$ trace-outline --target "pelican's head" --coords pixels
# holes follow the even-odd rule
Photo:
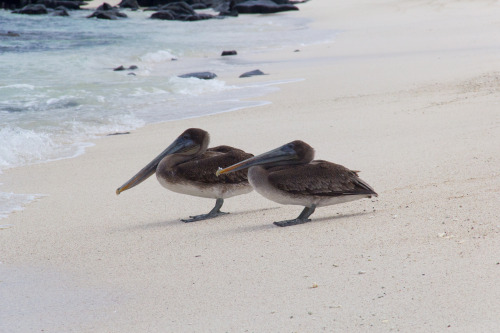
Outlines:
[[[196,156],[206,151],[209,143],[209,133],[199,128],[190,128],[186,130],[160,154],[128,181],[116,190],[117,195],[124,191],[133,187],[139,184],[155,173],[157,167],[161,160],[169,155],[176,154],[187,156]]]
[[[252,166],[261,165],[265,167],[269,167],[283,165],[306,164],[313,160],[314,156],[314,149],[306,143],[300,140],[296,140],[289,143],[265,153],[248,159],[223,169],[219,168],[216,174],[218,175],[236,171],[251,167]]]

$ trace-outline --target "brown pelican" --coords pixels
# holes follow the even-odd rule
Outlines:
[[[192,216],[188,219],[182,219],[183,222],[192,222],[212,218],[226,213],[220,211],[225,198],[248,193],[252,191],[252,187],[248,183],[246,171],[240,171],[222,178],[218,178],[215,173],[219,165],[230,165],[254,156],[241,150],[227,146],[219,146],[207,149],[209,142],[209,135],[206,131],[195,128],[190,128],[185,131],[159,155],[122,186],[116,190],[116,195],[139,184],[156,172],[157,178],[161,185],[174,192],[196,196],[216,199],[216,203],[213,209],[207,214]]]
[[[266,198],[281,204],[306,206],[296,219],[274,222],[274,224],[281,227],[299,224],[310,221],[309,216],[314,212],[316,207],[332,205],[378,195],[366,182],[359,178],[356,171],[349,170],[344,166],[321,160],[314,160],[314,149],[304,142],[297,140],[265,153],[248,159],[223,169],[219,168],[217,175],[240,171],[249,167],[248,178],[250,183],[257,192]]]

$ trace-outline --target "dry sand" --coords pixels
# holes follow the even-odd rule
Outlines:
[[[78,158],[10,170],[1,176],[4,187],[17,193],[42,193],[48,195],[0,222],[13,227],[0,230],[0,332],[85,332],[347,332],[370,331],[437,332],[494,332],[500,328],[500,32],[500,5],[493,1],[344,1],[316,0],[301,6],[301,12],[285,14],[315,18],[314,27],[341,30],[334,42],[275,51],[248,60],[266,61],[259,68],[271,75],[248,80],[304,79],[279,86],[280,90],[263,98],[272,104],[230,113],[147,126],[129,135],[105,137]],[[211,133],[212,145],[229,144],[257,154],[298,138],[316,147],[316,158],[330,160],[356,170],[379,192],[379,198],[317,209],[310,223],[287,228],[276,228],[271,222],[295,217],[303,208],[295,206],[281,206],[254,193],[227,200],[223,208],[232,214],[211,220],[186,225],[178,219],[209,211],[214,201],[166,192],[154,178],[117,197],[113,191],[166,147],[169,142],[188,127],[202,127]]]

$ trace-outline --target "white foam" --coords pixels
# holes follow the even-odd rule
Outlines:
[[[145,55],[138,57],[141,62],[152,64],[163,63],[169,61],[170,61],[174,58],[178,58],[168,50],[159,50],[159,51],[147,53]]]
[[[34,90],[35,88],[35,86],[28,84],[12,84],[14,85],[10,85],[0,86],[0,89],[23,89]]]
[[[44,196],[40,194],[20,194],[12,193],[0,192],[0,219],[6,218],[10,214],[16,211],[21,211],[26,205],[35,200]]]
[[[171,85],[172,92],[177,94],[194,96],[207,93],[218,92],[234,89],[234,86],[227,86],[224,81],[215,79],[207,80],[200,79],[192,77],[193,78],[181,78],[176,76],[169,79],[169,82]]]

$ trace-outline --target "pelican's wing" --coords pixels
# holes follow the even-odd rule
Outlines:
[[[269,182],[277,188],[292,194],[327,196],[356,195],[359,194],[371,194],[376,195],[376,192],[364,181],[358,177],[357,172],[348,169],[340,165],[325,161],[317,160],[308,164],[270,168]]]

